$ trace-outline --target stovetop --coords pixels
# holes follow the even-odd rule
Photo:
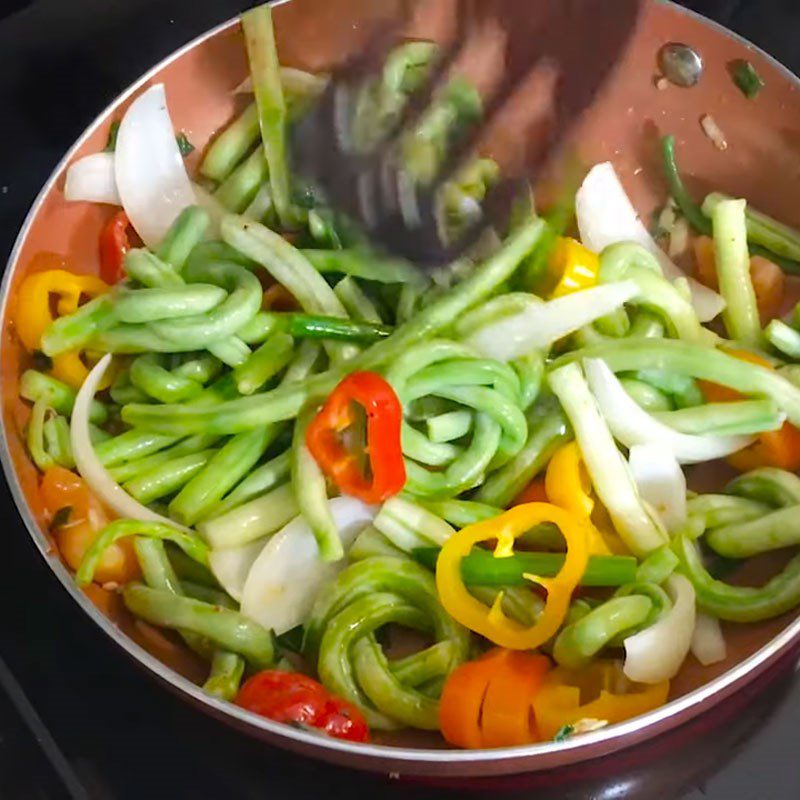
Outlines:
[[[0,490],[0,517],[4,520],[0,605],[0,799],[17,800],[81,797],[115,800],[170,797],[209,800],[279,797],[309,798],[322,794],[393,797],[442,797],[443,788],[414,786],[319,764],[250,740],[186,706],[131,663],[66,597],[31,543],[4,488]],[[148,67],[191,38],[250,4],[235,0],[6,0],[0,19],[2,142],[0,149],[0,254],[8,252],[28,206],[58,159],[96,113]],[[797,800],[800,796],[795,720],[800,718],[800,685],[788,669],[762,682],[759,696],[734,698],[711,720],[691,733],[682,733],[589,771],[576,788],[515,783],[517,797],[670,800]],[[800,4],[795,0],[698,0],[684,3],[743,33],[799,72]],[[498,794],[489,784],[475,783],[479,795]]]

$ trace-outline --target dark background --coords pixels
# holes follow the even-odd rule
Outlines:
[[[68,797],[68,790],[95,798],[209,798],[304,797],[332,793],[401,797],[411,793],[408,786],[326,767],[258,744],[186,707],[131,664],[66,598],[24,531],[5,488],[0,491],[2,573],[0,579],[0,653],[9,670],[0,661],[0,799]],[[180,45],[250,4],[231,0],[6,0],[0,23],[0,256],[8,253],[28,207],[60,157],[96,114],[133,80]],[[800,685],[780,675],[743,711],[732,701],[710,721],[622,760],[604,760],[574,791],[557,788],[564,776],[553,776],[550,788],[523,788],[516,796],[544,798],[627,798],[708,800],[798,800],[800,791],[796,720],[800,717]],[[800,72],[800,4],[795,0],[702,0],[684,3],[748,37]],[[442,789],[414,787],[415,797],[442,796]],[[35,728],[35,738],[28,736],[22,718]],[[35,709],[25,706],[22,689]]]

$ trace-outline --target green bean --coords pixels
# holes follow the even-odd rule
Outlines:
[[[148,250],[141,248],[129,250],[125,257],[125,269],[130,278],[140,283],[146,288],[165,288],[182,286],[184,282],[171,265],[166,263]]]
[[[450,324],[454,318],[482,300],[513,274],[522,260],[540,241],[545,224],[536,219],[513,234],[503,248],[452,290],[424,309],[412,320],[400,327],[387,339],[374,345],[344,366],[338,366],[301,384],[286,384],[266,394],[229,402],[207,409],[201,409],[194,406],[150,406],[134,404],[123,409],[122,414],[124,421],[139,427],[184,435],[200,432],[232,433],[273,422],[293,418],[311,397],[323,396],[331,391],[347,372],[374,369],[392,361],[414,344],[433,335]]]
[[[238,603],[223,590],[216,587],[211,587],[204,583],[195,583],[189,580],[185,580],[181,582],[184,596],[218,606],[235,610],[238,610]]]
[[[718,527],[706,534],[706,541],[715,552],[727,558],[745,558],[765,552],[800,544],[800,505],[794,505],[774,511],[759,519],[731,524],[723,527]]]
[[[374,527],[388,538],[391,543],[405,553],[409,554],[415,549],[432,545],[442,546],[454,533],[453,528],[432,512],[402,496],[396,496],[386,501],[373,522]]]
[[[24,372],[20,378],[19,393],[22,398],[35,403],[38,399],[46,398],[50,407],[58,413],[67,417],[71,415],[76,395],[75,390],[58,380],[35,370],[29,369]],[[102,424],[107,420],[108,412],[106,406],[97,400],[93,400],[90,406],[89,419],[93,423]]]
[[[243,215],[257,222],[266,223],[273,223],[273,215],[274,206],[271,189],[269,185],[264,182],[260,187],[253,198],[244,210]]]
[[[45,355],[53,357],[69,351],[83,348],[97,333],[110,327],[116,321],[115,306],[109,295],[103,295],[84,304],[72,314],[58,318],[42,333],[41,348]]]
[[[800,390],[783,377],[764,367],[744,362],[721,351],[677,341],[667,340],[649,341],[628,341],[572,352],[558,359],[553,366],[586,358],[602,358],[614,372],[633,371],[640,369],[661,369],[720,384],[746,394],[770,397],[785,412],[790,422],[800,425]]]
[[[469,586],[487,586],[500,588],[513,586],[530,587],[532,583],[524,576],[533,574],[543,577],[555,577],[564,564],[565,555],[558,553],[519,552],[508,558],[495,558],[491,551],[478,549],[474,550],[461,561],[461,572],[464,583]],[[635,557],[617,556],[591,556],[579,585],[586,587],[614,587],[633,582],[637,575],[637,565]],[[431,570],[435,570],[439,548],[415,548],[411,554],[414,559]]]
[[[748,250],[745,212],[747,203],[743,200],[722,201],[715,209],[712,216],[717,270],[721,293],[727,304],[722,314],[726,330],[730,337],[747,345],[757,346],[761,339],[761,328],[755,292],[750,274],[750,258]]]
[[[472,414],[467,411],[453,411],[426,419],[428,438],[435,443],[446,443],[460,438],[469,433],[472,427]]]
[[[704,396],[697,384],[691,377],[675,372],[651,369],[643,369],[635,372],[635,379],[668,396],[677,409],[692,408],[703,405],[705,400]]]
[[[457,528],[461,528],[496,517],[503,513],[503,509],[477,502],[454,499],[439,501],[426,501],[421,504],[428,510]]]
[[[733,402],[711,403],[696,407],[654,414],[656,418],[683,433],[702,435],[708,434],[721,435],[746,435],[778,430],[783,424],[784,418],[773,400],[751,400]]]
[[[47,452],[57,464],[67,469],[74,469],[75,463],[71,447],[69,422],[63,417],[55,414],[45,420],[43,428],[45,447]]]
[[[288,478],[290,473],[290,452],[287,451],[253,470],[219,503],[214,512],[214,517],[220,516],[240,506],[274,488]]]
[[[277,213],[282,225],[290,227],[293,219],[286,149],[286,126],[287,116],[270,6],[262,5],[243,13],[241,23],[244,30],[263,145],[269,167],[270,184]]]
[[[351,563],[375,557],[396,557],[401,558],[405,556],[404,552],[393,544],[387,537],[372,525],[368,525],[357,537],[353,543],[348,553],[348,558]]]
[[[177,218],[161,243],[156,255],[163,261],[171,265],[177,272],[181,273],[191,253],[198,244],[203,241],[210,224],[210,218],[207,212],[198,206],[191,206],[184,209]]]
[[[171,370],[173,374],[182,378],[187,378],[202,384],[206,384],[218,376],[221,370],[221,364],[219,360],[210,355],[201,353],[194,357],[187,357],[178,365]]]
[[[167,591],[151,589],[137,582],[133,582],[126,585],[123,591],[123,598],[127,607],[132,613],[150,623],[157,626],[190,631],[206,638],[223,650],[237,653],[243,657],[256,669],[268,668],[274,661],[274,648],[270,633],[238,612],[192,599],[175,595]]]
[[[123,462],[116,466],[109,468],[109,472],[116,482],[125,483],[148,471],[176,458],[197,453],[212,447],[219,441],[219,437],[206,435],[197,435],[180,440],[175,444],[146,457]]]
[[[114,300],[114,312],[117,319],[124,323],[143,323],[178,318],[207,313],[219,305],[227,296],[225,290],[217,286],[199,283],[188,286],[173,286],[161,288],[148,288],[132,290],[119,290]]]
[[[224,181],[252,147],[257,143],[260,131],[257,104],[252,103],[245,110],[234,122],[227,126],[210,146],[200,166],[200,173],[206,177],[219,182]]]
[[[95,452],[98,458],[105,467],[113,467],[123,462],[142,458],[162,450],[172,445],[177,441],[175,437],[151,433],[134,429],[119,435],[102,443],[95,448]]]
[[[711,236],[713,227],[701,209],[690,196],[683,183],[677,163],[675,151],[675,137],[671,135],[662,138],[662,152],[666,176],[669,186],[671,195],[680,209],[682,214],[697,232]]]
[[[27,428],[26,439],[28,451],[37,468],[43,472],[52,467],[55,462],[52,456],[45,450],[44,439],[44,431],[45,419],[50,410],[47,398],[43,397],[35,402],[32,411]]]
[[[172,459],[149,470],[140,473],[133,479],[125,483],[123,488],[138,501],[144,504],[148,504],[154,501],[171,495],[178,491],[202,470],[216,451],[212,450],[206,450]]]
[[[381,315],[373,302],[361,288],[353,277],[347,275],[334,286],[334,292],[351,318],[358,321],[378,324],[382,323]]]
[[[392,334],[393,328],[382,324],[359,322],[332,317],[327,317],[293,313],[279,316],[284,318],[289,333],[296,338],[330,339],[335,340],[368,344],[385,339]]]
[[[401,684],[412,687],[417,688],[447,672],[449,666],[453,661],[453,644],[449,641],[441,641],[423,651],[401,658],[388,661],[387,666],[393,676]],[[369,638],[374,641],[373,637]]]
[[[795,555],[780,573],[761,587],[733,586],[712,578],[704,567],[696,544],[683,534],[675,538],[674,547],[681,561],[681,570],[694,586],[699,607],[719,619],[735,622],[757,622],[776,617],[796,607],[800,602],[800,555]]]
[[[624,598],[637,595],[643,596],[651,601],[651,611],[643,621],[613,638],[608,645],[612,647],[623,647],[625,639],[652,626],[669,612],[673,606],[671,598],[663,587],[653,582],[637,581],[618,588],[614,595],[615,598]]]
[[[260,497],[238,506],[222,515],[213,517],[200,523],[197,527],[206,541],[215,549],[227,549],[241,546],[274,533],[279,530],[299,513],[293,490],[288,483],[273,489]]]
[[[446,614],[439,603],[433,578],[424,568],[407,559],[373,558],[352,565],[342,572],[329,590],[318,598],[306,628],[304,651],[311,656],[318,654],[318,672],[323,683],[332,691],[358,705],[373,727],[388,728],[396,727],[397,722],[427,728],[438,728],[437,704],[418,691],[400,682],[380,650],[372,646],[374,631],[388,623],[393,622],[431,633],[435,643],[449,642],[450,661],[439,664],[443,678],[467,657],[469,634]],[[366,640],[369,650],[358,642]]]
[[[500,508],[507,508],[512,501],[536,476],[546,465],[556,450],[572,438],[571,432],[563,414],[559,409],[538,409],[535,405],[529,416],[530,426],[527,442],[520,452],[506,465],[488,476],[475,495],[477,501]]]
[[[388,258],[379,254],[366,251],[352,250],[315,250],[305,249],[300,251],[316,270],[324,274],[333,273],[386,284],[398,284],[402,285],[423,283],[422,275],[412,264],[401,259]]]
[[[470,585],[470,593],[477,599],[491,608],[499,599],[501,610],[509,617],[525,627],[531,627],[540,616],[544,608],[544,601],[534,592],[530,591],[530,584],[524,587],[507,586],[500,589],[492,587]]]
[[[673,573],[678,563],[677,555],[666,545],[649,554],[645,560],[638,567],[635,580],[646,583],[661,584]]]
[[[243,395],[251,395],[260,389],[287,366],[293,357],[294,340],[290,334],[277,332],[273,335],[234,370],[234,375],[239,392]]]
[[[732,494],[777,508],[792,505],[800,504],[800,477],[790,472],[770,467],[762,467],[739,476],[726,485],[726,493]]]
[[[161,402],[178,402],[190,399],[199,395],[203,387],[198,382],[169,371],[163,366],[164,360],[155,354],[148,354],[137,357],[131,364],[130,371],[130,380],[132,385],[149,396]]]
[[[542,389],[545,371],[545,360],[543,354],[539,352],[533,352],[510,363],[520,380],[520,406],[526,412],[539,397]]]
[[[223,363],[231,367],[235,368],[241,365],[250,357],[251,353],[250,348],[236,336],[232,336],[216,342],[208,343],[207,348],[209,352]]]
[[[252,202],[260,188],[269,177],[267,162],[263,149],[259,147],[250,154],[225,180],[215,192],[215,197],[229,212],[240,213]]]
[[[698,537],[707,529],[760,518],[770,512],[770,507],[765,504],[736,496],[706,494],[690,499],[687,504],[688,518],[690,526],[696,523],[699,527]]]
[[[623,378],[621,382],[626,391],[635,401],[639,406],[648,411],[653,412],[670,412],[672,409],[672,403],[667,395],[656,388],[645,382],[630,378]]]
[[[276,426],[265,427],[233,436],[208,462],[196,476],[189,481],[170,503],[169,510],[172,517],[185,524],[191,525],[213,513],[216,506],[226,493],[248,474],[281,430]]]
[[[197,562],[206,566],[208,562],[208,546],[194,534],[164,524],[123,519],[111,523],[101,531],[85,554],[76,574],[76,582],[82,586],[91,582],[99,562],[107,548],[121,539],[131,536],[144,536],[165,541],[171,541]]]
[[[238,693],[245,666],[245,662],[238,654],[218,649],[214,654],[212,661],[210,675],[202,687],[205,693],[223,700],[232,702]]]
[[[579,669],[589,663],[598,652],[617,636],[630,629],[639,626],[650,614],[653,604],[648,598],[641,595],[632,595],[627,597],[616,597],[607,601],[578,621],[564,628],[556,639],[553,654],[556,661],[559,665],[572,669]]]
[[[341,560],[345,554],[337,525],[328,503],[326,478],[307,446],[305,438],[306,429],[316,413],[314,408],[303,410],[298,418],[295,427],[291,453],[291,483],[297,505],[305,521],[315,538],[322,561],[333,562]]]
[[[218,588],[219,584],[210,569],[188,556],[179,548],[170,542],[165,542],[165,548],[168,559],[180,581],[186,581],[196,584],[200,584],[214,588]]]

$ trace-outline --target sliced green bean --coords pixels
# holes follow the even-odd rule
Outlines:
[[[773,400],[748,400],[732,402],[711,403],[700,406],[654,414],[656,418],[683,433],[697,435],[746,435],[778,430],[784,422],[784,417]]]
[[[214,512],[215,517],[220,516],[237,507],[267,492],[288,479],[290,472],[290,452],[287,451],[253,470],[219,503]]]
[[[152,469],[142,472],[131,480],[125,483],[123,488],[136,499],[143,504],[149,504],[155,501],[173,494],[178,491],[200,472],[212,457],[216,451],[212,450],[206,450],[172,459]]]
[[[171,227],[158,248],[157,255],[163,261],[171,265],[178,273],[182,271],[191,253],[198,244],[203,241],[210,224],[210,218],[207,212],[198,206],[190,206],[183,210]]]
[[[202,687],[205,693],[226,701],[233,701],[238,693],[245,666],[245,662],[238,654],[222,650],[217,650],[212,660],[210,675]]]
[[[238,164],[257,142],[260,134],[258,111],[256,104],[252,102],[236,120],[226,127],[210,146],[200,166],[200,173],[210,179],[221,182],[227,178]]]
[[[29,369],[24,372],[20,378],[19,393],[22,398],[35,403],[38,399],[46,398],[50,407],[58,413],[67,417],[71,416],[76,396],[75,390],[58,380],[35,370]],[[89,421],[96,424],[102,424],[108,419],[108,408],[99,401],[93,400],[90,406]]]
[[[234,375],[239,392],[243,395],[252,395],[266,384],[276,375],[287,367],[293,356],[294,342],[292,336],[286,333],[277,332],[273,335],[234,370]]]
[[[235,213],[241,213],[252,202],[262,185],[268,180],[269,174],[266,157],[262,148],[257,148],[228,176],[215,192],[215,198],[228,210]]]

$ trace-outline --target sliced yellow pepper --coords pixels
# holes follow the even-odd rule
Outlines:
[[[540,689],[533,697],[533,709],[539,735],[544,740],[552,740],[560,729],[584,719],[601,720],[613,724],[638,716],[661,706],[667,701],[670,685],[668,680],[653,685],[633,684],[624,678],[619,662],[610,660],[598,660],[578,670],[569,670],[560,666],[548,673]],[[626,686],[630,690],[620,694],[620,686]]]
[[[19,288],[15,307],[14,322],[17,334],[27,351],[33,353],[41,347],[42,336],[55,319],[51,309],[51,297],[56,296],[56,308],[57,316],[65,316],[75,312],[78,308],[82,297],[94,298],[109,291],[109,286],[96,276],[75,274],[65,270],[57,269],[31,274],[25,278]],[[53,358],[52,375],[76,389],[80,387],[88,373],[78,351],[71,351]]]
[[[460,623],[498,645],[515,650],[533,649],[543,644],[556,634],[566,616],[572,595],[585,571],[589,556],[590,527],[586,519],[577,516],[564,509],[548,503],[530,503],[513,508],[498,517],[469,526],[456,533],[444,544],[437,561],[436,580],[440,601],[449,614]],[[461,573],[461,562],[478,543],[496,540],[495,556],[500,557],[512,554],[514,541],[532,528],[546,522],[556,524],[568,545],[565,562],[559,574],[550,580],[533,575],[525,577],[546,589],[547,595],[544,610],[532,626],[527,627],[506,616],[502,610],[502,592],[491,608],[475,598],[464,585]]]
[[[592,287],[597,284],[600,265],[598,256],[574,239],[565,237],[560,237],[557,242],[550,257],[549,266],[550,273],[557,282],[549,297],[557,298]]]
[[[608,524],[603,526],[596,525],[596,519],[603,507],[596,503],[592,491],[592,486],[577,443],[571,442],[558,450],[552,458],[548,466],[545,478],[545,491],[550,502],[590,521],[591,533],[590,546],[590,555],[609,555],[613,552],[619,552],[619,538],[613,531],[613,526],[607,516]]]

